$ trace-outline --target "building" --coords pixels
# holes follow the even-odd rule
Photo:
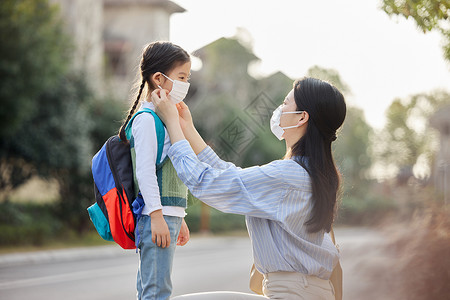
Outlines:
[[[115,92],[115,96],[126,99],[139,71],[138,66],[141,56],[142,51],[146,44],[156,40],[169,40],[170,20],[170,16],[175,13],[181,13],[186,10],[173,2],[166,0],[103,0],[103,34],[105,65],[105,77],[107,80],[108,88],[112,88]]]
[[[103,31],[103,5],[102,1],[79,0],[50,0],[50,3],[59,5],[61,15],[62,19],[66,26],[66,30],[68,34],[72,39],[74,48],[72,60],[74,70],[82,72],[87,78],[87,82],[90,82],[94,90],[103,83],[103,64],[104,48],[102,39]]]
[[[142,49],[149,43],[156,40],[169,40],[170,22],[170,16],[175,13],[180,13],[186,10],[170,0],[105,0],[101,1],[81,0],[49,0],[53,3],[59,4],[62,18],[66,25],[68,33],[73,37],[75,51],[73,62],[75,70],[82,71],[94,90],[101,94],[112,94],[116,98],[123,99],[127,98],[131,87],[139,71],[138,66]]]

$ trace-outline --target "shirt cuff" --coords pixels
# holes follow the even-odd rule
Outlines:
[[[208,164],[209,165],[213,166],[217,163],[221,161],[221,160],[210,146],[208,146],[200,152],[197,156],[200,161]]]
[[[168,155],[172,161],[173,162],[175,157],[181,156],[184,155],[195,154],[187,140],[183,139],[171,145],[168,151]]]
[[[162,205],[156,205],[154,206],[148,206],[147,209],[148,209],[147,214],[149,215],[153,212],[157,210],[159,210],[163,208]]]

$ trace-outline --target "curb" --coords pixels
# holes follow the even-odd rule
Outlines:
[[[135,254],[135,250],[125,250],[115,245],[108,245],[106,246],[85,247],[64,249],[28,252],[0,255],[0,268],[12,267],[15,266],[29,264],[36,264],[53,262],[70,261],[80,259],[91,259],[117,256],[130,255],[130,253]]]

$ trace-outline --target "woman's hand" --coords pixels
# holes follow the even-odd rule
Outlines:
[[[163,216],[162,211],[161,209],[155,211],[150,214],[151,219],[151,223],[152,241],[154,243],[159,247],[160,247],[164,248],[169,247],[171,241],[169,228]]]
[[[176,105],[178,110],[179,118],[180,125],[183,131],[184,132],[185,132],[187,128],[190,128],[194,127],[191,113],[190,112],[189,108],[183,101],[177,104]]]
[[[178,236],[177,245],[182,246],[183,246],[189,241],[190,237],[190,233],[187,225],[184,219],[185,218],[183,218],[179,234]]]
[[[176,107],[167,97],[167,90],[161,89],[156,89],[151,93],[151,97],[153,104],[154,102],[156,112],[158,116],[159,116],[166,126],[174,125],[174,123],[178,124],[179,120],[178,111]]]
[[[181,128],[178,113],[177,107],[167,98],[167,90],[161,90],[155,89],[151,94],[152,101],[155,106],[155,110],[157,114],[161,119],[164,123],[168,131],[170,138],[172,144],[185,139],[185,137]]]

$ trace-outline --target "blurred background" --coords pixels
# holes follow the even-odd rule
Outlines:
[[[269,123],[272,112],[283,100],[297,78],[311,76],[330,81],[345,94],[348,105],[347,118],[334,145],[336,163],[343,176],[343,187],[336,227],[345,231],[347,239],[354,232],[371,239],[370,232],[377,232],[376,244],[347,248],[349,282],[348,299],[441,299],[450,294],[450,226],[448,205],[450,200],[450,2],[445,0],[288,1],[124,0],[1,0],[0,5],[0,138],[0,253],[105,244],[97,234],[85,209],[94,202],[93,182],[90,170],[91,159],[107,138],[118,131],[129,107],[138,77],[140,54],[147,43],[157,40],[171,40],[191,53],[193,64],[190,89],[186,102],[190,107],[196,126],[204,138],[222,158],[243,167],[264,164],[284,156],[285,145],[271,134]],[[225,234],[245,232],[244,216],[223,214],[190,197],[186,220],[192,233]],[[366,280],[365,285],[357,284],[362,275]],[[374,231],[351,231],[367,227]]]

